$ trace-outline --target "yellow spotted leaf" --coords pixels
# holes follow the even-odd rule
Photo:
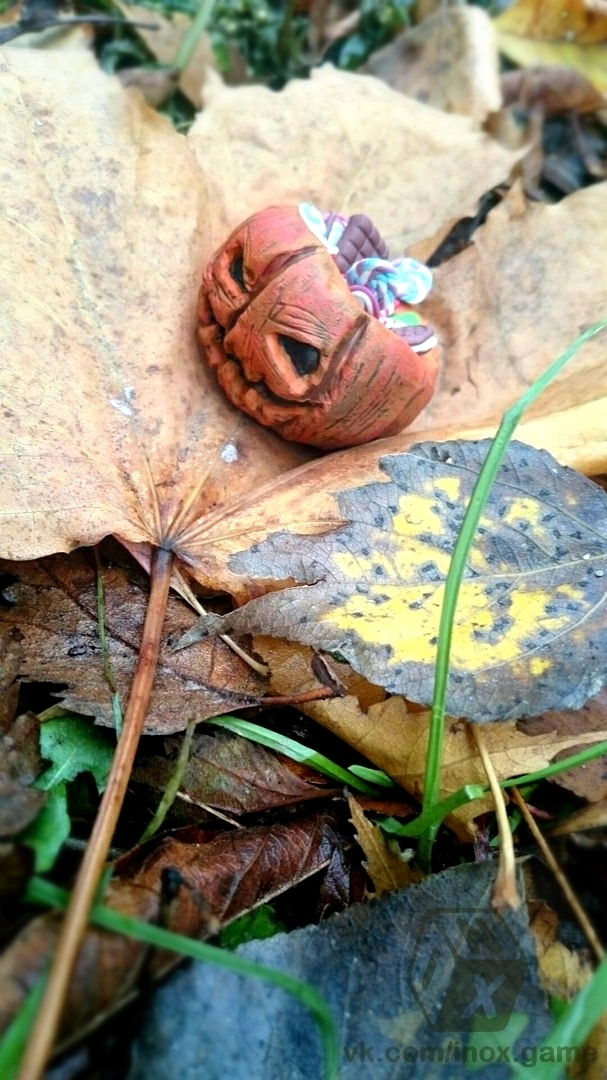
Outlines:
[[[431,702],[439,621],[450,558],[472,489],[489,446],[489,441],[418,444],[405,453],[379,459],[385,479],[337,493],[343,526],[323,535],[299,535],[283,530],[230,556],[229,571],[262,582],[294,580],[299,584],[258,597],[220,621],[223,627],[293,639],[339,655],[372,682],[423,704]],[[551,708],[577,708],[606,681],[607,496],[599,486],[558,463],[548,453],[514,442],[508,451],[483,513],[460,591],[454,627],[446,711],[481,722],[530,715]]]

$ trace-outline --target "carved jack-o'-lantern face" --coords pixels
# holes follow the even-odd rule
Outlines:
[[[421,411],[432,395],[436,374],[434,353],[419,355],[401,338],[360,307],[327,248],[308,227],[296,207],[274,207],[248,218],[215,254],[204,275],[199,300],[199,340],[224,392],[232,403],[285,438],[331,450],[358,444],[401,431]]]

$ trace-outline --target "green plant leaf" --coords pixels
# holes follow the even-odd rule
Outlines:
[[[42,756],[52,763],[39,778],[36,783],[36,787],[47,791],[59,784],[63,784],[73,779],[82,772],[89,772],[93,775],[99,794],[103,792],[113,757],[115,741],[113,737],[107,730],[95,727],[91,721],[72,716],[58,718],[47,721],[41,725],[40,748]]]
[[[222,930],[220,936],[220,945],[225,948],[233,949],[246,942],[255,939],[259,940],[268,938],[279,932],[285,931],[286,928],[277,917],[271,904],[264,904],[259,908],[246,913]]]
[[[45,804],[34,820],[22,834],[21,839],[35,851],[35,871],[42,874],[51,869],[62,846],[70,835],[71,823],[67,807],[66,787],[65,783],[56,783],[49,791]]]
[[[36,780],[34,787],[48,793],[45,804],[34,820],[22,834],[22,840],[35,850],[35,870],[41,873],[50,870],[62,846],[70,835],[71,825],[67,803],[67,784],[83,772],[91,772],[100,795],[104,790],[114,751],[114,737],[105,729],[94,727],[92,722],[76,716],[65,716],[42,722],[40,729],[40,749],[42,757],[52,763]]]

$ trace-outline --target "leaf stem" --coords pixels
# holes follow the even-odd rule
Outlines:
[[[435,678],[424,786],[423,813],[429,813],[440,797],[440,770],[441,766],[446,697],[455,611],[464,570],[480,518],[512,435],[524,412],[536,399],[576,353],[582,345],[607,327],[607,319],[592,326],[582,334],[567,348],[503,415],[500,425],[475,483],[453,552],[446,580],[440,619],[435,668]],[[429,868],[433,844],[439,825],[434,823],[421,835],[418,856],[421,866]]]
[[[151,588],[137,664],[134,675],[122,732],[116,750],[107,784],[80,868],[60,935],[41,1006],[38,1012],[19,1075],[19,1080],[40,1080],[55,1040],[71,975],[102,873],[126,791],[144,720],[149,704],[159,651],[161,634],[167,602],[173,559],[172,552],[161,549],[156,552],[151,571]]]

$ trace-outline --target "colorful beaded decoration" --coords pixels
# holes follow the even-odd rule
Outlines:
[[[432,274],[429,268],[415,259],[406,257],[389,260],[387,247],[369,220],[363,215],[355,215],[349,218],[335,213],[323,213],[312,204],[303,202],[299,206],[299,213],[306,224],[336,260],[350,291],[362,308],[388,328],[399,334],[416,353],[424,353],[436,346],[437,340],[432,331],[408,305],[420,304],[426,297],[432,288]]]

